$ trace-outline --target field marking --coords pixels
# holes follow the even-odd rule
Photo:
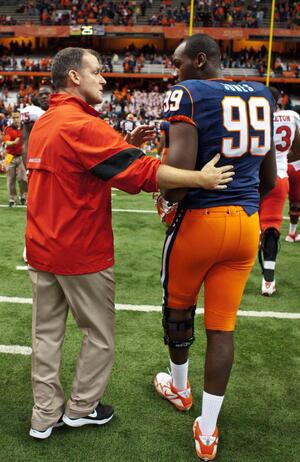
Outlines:
[[[25,266],[18,266],[17,264],[16,269],[16,270],[23,271],[28,271],[28,266],[27,265]]]
[[[252,311],[240,310],[238,313],[239,316],[244,317],[275,318],[282,319],[300,319],[300,307],[299,309],[299,313],[280,312],[266,311]],[[149,312],[161,312],[162,309],[161,306],[147,305],[118,304],[117,304],[115,305],[117,310],[124,311]],[[32,304],[32,299],[28,298],[14,297],[0,296],[0,303],[30,304]],[[197,308],[197,314],[204,314],[204,309],[202,308]]]
[[[0,345],[0,353],[12,354],[31,355],[32,351],[32,350],[30,347],[17,345]]]
[[[146,209],[126,209],[112,208],[112,212],[134,213],[138,213],[143,214],[141,213],[150,214],[154,214],[158,215],[158,213],[156,210]],[[11,208],[26,208],[26,206],[20,205],[16,205]],[[0,208],[9,208],[9,206],[4,204],[0,204]],[[288,216],[284,216],[283,219],[285,220],[289,220],[289,218]]]

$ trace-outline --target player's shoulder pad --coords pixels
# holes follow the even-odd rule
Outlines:
[[[37,119],[42,116],[45,112],[44,110],[37,106],[31,105],[24,107],[21,111],[21,119],[22,123],[31,123],[36,122]]]
[[[194,107],[195,99],[194,95],[195,91],[193,81],[183,81],[173,86],[166,93],[164,101],[164,118],[170,122],[175,121],[185,121],[194,125],[195,125],[194,118]]]

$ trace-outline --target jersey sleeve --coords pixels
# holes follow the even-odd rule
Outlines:
[[[21,120],[22,124],[31,123],[33,123],[37,121],[39,117],[40,117],[46,112],[37,106],[29,106],[24,108],[21,111]]]
[[[196,126],[194,119],[194,104],[193,97],[191,92],[188,87],[182,84],[177,84],[170,89],[166,94],[164,101],[164,118],[171,123],[181,121],[186,122],[192,125]]]

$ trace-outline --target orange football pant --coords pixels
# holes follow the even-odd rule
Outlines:
[[[201,286],[204,281],[204,319],[206,329],[228,331],[234,331],[237,313],[241,300],[247,279],[254,264],[258,249],[259,237],[259,223],[258,212],[250,216],[239,206],[223,206],[204,209],[187,209],[182,219],[179,214],[177,222],[170,229],[164,244],[162,267],[162,280],[164,292],[164,304],[170,308],[179,309],[187,309],[196,304]]]
[[[277,177],[276,184],[269,194],[261,201],[259,212],[261,230],[263,231],[268,228],[273,227],[280,231],[283,219],[283,211],[285,203],[289,190],[289,185],[288,178],[283,178]]]

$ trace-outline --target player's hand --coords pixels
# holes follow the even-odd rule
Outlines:
[[[137,127],[130,133],[129,133],[125,136],[125,140],[129,143],[137,147],[139,147],[143,145],[146,141],[149,141],[155,138],[156,132],[155,128],[154,126],[146,125],[141,125]]]
[[[227,188],[227,184],[233,180],[234,173],[232,165],[228,165],[220,167],[215,167],[221,156],[222,155],[218,154],[213,157],[214,158],[203,167],[201,171],[203,175],[203,180],[204,184],[201,186],[205,189],[209,189],[211,190],[215,189],[219,189],[218,190]]]

